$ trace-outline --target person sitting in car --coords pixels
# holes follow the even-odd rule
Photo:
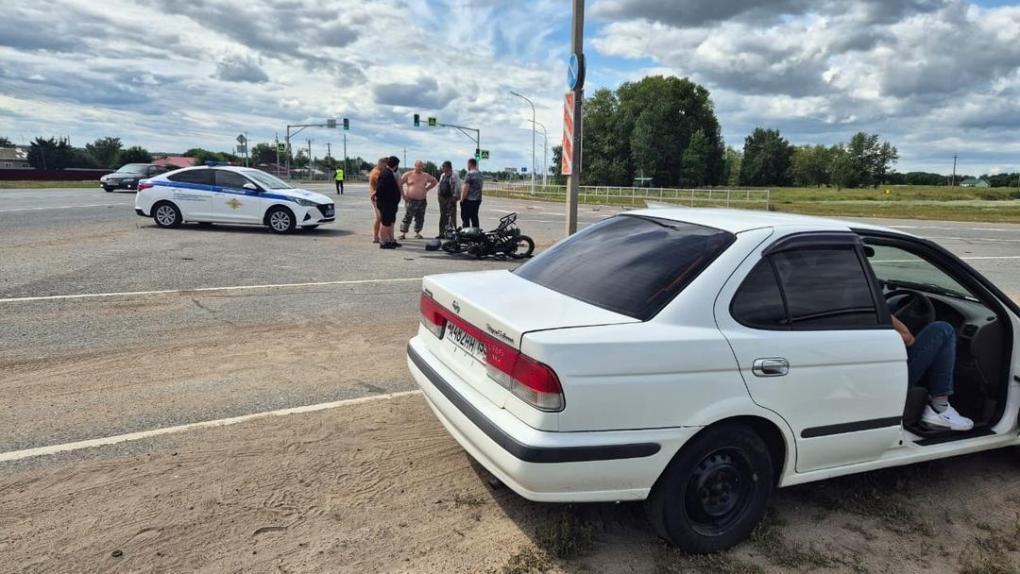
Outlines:
[[[956,356],[956,330],[949,324],[943,321],[934,321],[923,328],[915,338],[907,326],[895,317],[892,317],[893,326],[901,336],[907,349],[908,361],[908,375],[910,387],[917,386],[924,380],[929,394],[929,400],[921,417],[921,422],[928,427],[956,431],[970,431],[974,425],[972,420],[963,416],[950,405],[949,398],[954,392],[954,372]]]

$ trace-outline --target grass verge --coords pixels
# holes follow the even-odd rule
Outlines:
[[[0,181],[0,189],[43,189],[56,188],[63,189],[94,188],[98,189],[98,178],[94,180],[72,181],[28,181],[24,180]]]

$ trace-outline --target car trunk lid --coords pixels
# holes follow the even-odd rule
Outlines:
[[[499,406],[504,406],[509,390],[490,377],[484,347],[485,341],[495,341],[519,351],[525,333],[545,330],[639,322],[633,318],[589,304],[549,289],[504,270],[429,276],[423,280],[423,292],[451,316],[441,340],[430,339],[428,343],[431,351],[446,365],[475,389]]]

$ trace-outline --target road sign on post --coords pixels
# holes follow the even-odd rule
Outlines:
[[[481,150],[480,151],[480,159],[484,159],[487,160],[490,158],[490,154],[489,150],[483,150],[485,149]]]
[[[335,129],[337,125],[336,119],[327,119],[326,126],[329,129]]]
[[[277,149],[278,153],[286,153],[286,144],[281,142],[277,144]]]
[[[561,174],[570,176],[573,172],[572,166],[574,135],[574,115],[575,93],[572,91],[566,93],[565,98],[563,118],[563,126],[564,126],[562,143]]]
[[[438,123],[436,117],[429,117],[428,120],[428,127],[437,127]]]

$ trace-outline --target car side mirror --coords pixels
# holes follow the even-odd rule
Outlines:
[[[243,184],[242,188],[253,191],[258,191],[258,187],[254,184],[250,182],[247,182]]]

